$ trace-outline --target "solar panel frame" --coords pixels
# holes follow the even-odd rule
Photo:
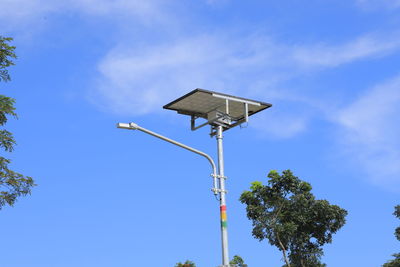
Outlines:
[[[176,111],[180,114],[198,117],[207,119],[207,114],[212,111],[224,106],[226,99],[230,100],[229,101],[229,107],[230,111],[237,109],[241,109],[243,114],[238,116],[233,116],[236,120],[240,120],[244,118],[244,113],[243,108],[237,106],[237,104],[241,105],[247,102],[249,107],[248,116],[254,115],[259,112],[272,106],[272,104],[268,103],[235,96],[230,95],[198,88],[173,101],[163,106],[163,108]],[[192,101],[194,96],[199,95],[198,99],[201,98],[201,94],[210,96],[207,101],[212,101],[212,103],[208,103],[208,105],[205,109],[203,102],[199,104],[199,100]],[[192,110],[179,108],[185,101],[187,106],[188,102],[189,102],[193,105],[191,109]],[[259,108],[253,108],[258,105]],[[203,106],[201,109],[201,104]]]

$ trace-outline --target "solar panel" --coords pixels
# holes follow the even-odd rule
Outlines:
[[[192,119],[192,130],[197,129],[207,124],[214,125],[222,125],[226,129],[236,126],[248,120],[248,117],[256,113],[272,106],[271,104],[239,97],[206,90],[198,88],[164,106],[163,109],[175,110],[180,114],[189,115]],[[194,122],[197,118],[202,118],[207,120],[207,122],[195,127]]]

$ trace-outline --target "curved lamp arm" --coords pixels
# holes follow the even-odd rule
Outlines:
[[[212,190],[216,196],[218,194],[217,179],[217,175],[216,166],[212,158],[207,154],[203,152],[176,141],[149,130],[142,127],[132,122],[130,123],[117,123],[117,128],[133,130],[138,130],[170,143],[195,153],[204,157],[208,160],[212,167],[213,172],[212,177],[213,175],[213,188]]]

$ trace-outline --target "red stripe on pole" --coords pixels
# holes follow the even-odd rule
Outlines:
[[[222,205],[221,207],[220,205],[220,210],[222,211],[226,211],[226,205]]]

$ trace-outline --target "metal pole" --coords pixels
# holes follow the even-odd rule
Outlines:
[[[218,166],[220,197],[220,207],[221,229],[222,251],[222,267],[229,267],[229,260],[228,243],[227,220],[226,205],[226,201],[225,194],[226,196],[225,183],[224,169],[223,146],[223,136],[222,134],[223,130],[222,126],[217,126],[217,133],[216,137],[217,141],[218,157]]]

